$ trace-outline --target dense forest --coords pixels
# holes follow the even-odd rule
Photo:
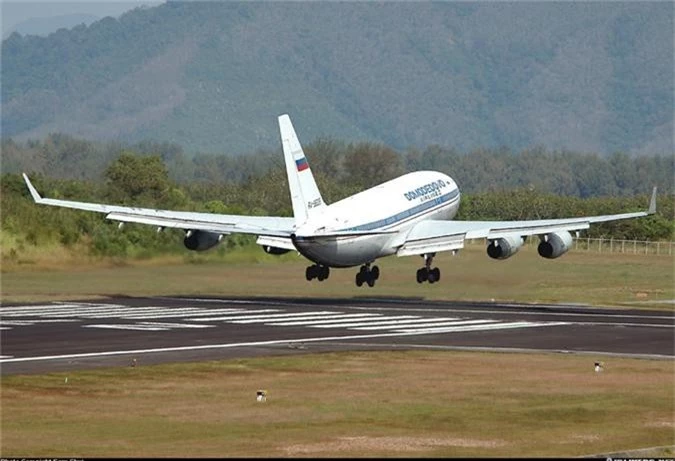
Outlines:
[[[632,158],[621,153],[603,159],[597,155],[548,152],[542,149],[513,153],[507,150],[481,150],[462,155],[433,146],[424,150],[399,153],[381,144],[365,143],[354,144],[325,139],[306,146],[306,153],[325,200],[329,203],[413,169],[435,169],[446,172],[457,179],[464,193],[457,219],[533,219],[616,213],[646,209],[651,185],[659,185],[658,214],[646,218],[592,226],[585,235],[646,240],[672,240],[675,236],[673,181],[674,160],[672,156]],[[292,211],[281,153],[263,151],[247,157],[186,156],[174,145],[145,143],[141,154],[130,147],[119,150],[119,146],[93,143],[57,135],[43,142],[3,143],[3,152],[14,151],[14,162],[22,158],[36,186],[44,196],[89,201],[219,213],[290,216]],[[20,174],[5,172],[0,178],[1,196],[0,201],[2,233],[12,243],[3,245],[2,257],[19,260],[26,245],[38,245],[51,242],[68,247],[77,246],[95,257],[147,257],[164,253],[186,252],[181,243],[182,234],[178,231],[157,232],[151,226],[129,225],[122,231],[99,214],[41,206],[33,203]],[[234,246],[253,244],[254,238],[247,236],[229,236],[217,251],[227,251]],[[86,155],[97,149],[108,153],[102,156]],[[96,163],[107,157],[112,159],[107,165]]]
[[[237,155],[278,145],[275,116],[289,112],[305,141],[329,136],[353,142],[365,140],[386,144],[399,151],[436,144],[464,152],[507,145],[518,152],[538,146],[554,151],[643,154],[673,154],[673,11],[671,2],[196,2],[169,1],[157,7],[133,10],[116,19],[111,17],[41,37],[14,33],[1,43],[1,133],[16,140],[39,139],[57,131],[93,140],[133,142],[149,139],[181,144],[187,152]]]

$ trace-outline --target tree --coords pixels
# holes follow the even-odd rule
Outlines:
[[[160,201],[170,189],[170,184],[166,167],[159,156],[140,156],[125,150],[118,159],[112,162],[105,172],[105,176],[108,181],[109,191],[111,198],[122,201],[128,200],[138,203],[138,198],[148,198],[155,202]]]

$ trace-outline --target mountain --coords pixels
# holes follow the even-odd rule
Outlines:
[[[90,24],[95,21],[101,19],[97,16],[88,14],[68,14],[55,16],[30,18],[20,22],[7,31],[3,31],[3,39],[15,32],[24,35],[34,35],[45,36],[62,28],[71,28],[80,24]]]
[[[321,137],[382,142],[397,149],[437,144],[463,150],[504,145],[514,150],[532,146],[594,152],[673,153],[673,7],[669,2],[410,2],[168,2],[156,7],[130,11],[117,19],[109,18],[42,37],[12,35],[2,42],[1,134],[21,140],[61,132],[96,140],[110,139],[131,142],[148,139],[178,143],[188,151],[239,154],[279,145],[275,116],[289,112],[303,143]]]

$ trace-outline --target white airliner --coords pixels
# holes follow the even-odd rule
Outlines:
[[[455,181],[443,173],[432,171],[421,171],[409,173],[329,205],[324,202],[288,115],[281,115],[278,119],[294,217],[271,217],[227,215],[139,208],[42,198],[24,173],[24,178],[35,203],[106,213],[106,218],[120,223],[131,222],[157,226],[159,231],[165,228],[179,228],[185,231],[184,245],[190,250],[201,251],[217,246],[224,235],[232,233],[253,234],[266,252],[276,255],[295,250],[314,263],[306,268],[306,279],[323,281],[329,277],[330,268],[361,266],[355,280],[357,287],[366,283],[372,287],[380,275],[379,267],[372,265],[376,259],[394,254],[398,256],[421,255],[426,263],[416,273],[417,283],[440,281],[440,269],[431,267],[436,252],[461,250],[466,239],[487,239],[487,253],[493,259],[505,259],[515,254],[528,236],[539,235],[538,253],[545,258],[557,258],[569,250],[573,241],[571,232],[586,229],[593,223],[647,216],[656,212],[656,187],[652,194],[648,211],[576,218],[520,221],[452,221],[459,207],[460,193]]]

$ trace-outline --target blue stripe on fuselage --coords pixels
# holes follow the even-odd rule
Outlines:
[[[339,231],[354,231],[371,230],[385,227],[389,227],[407,219],[413,217],[439,205],[452,201],[459,195],[459,189],[455,189],[447,194],[446,194],[427,201],[397,214],[377,221],[353,227],[342,229]]]

